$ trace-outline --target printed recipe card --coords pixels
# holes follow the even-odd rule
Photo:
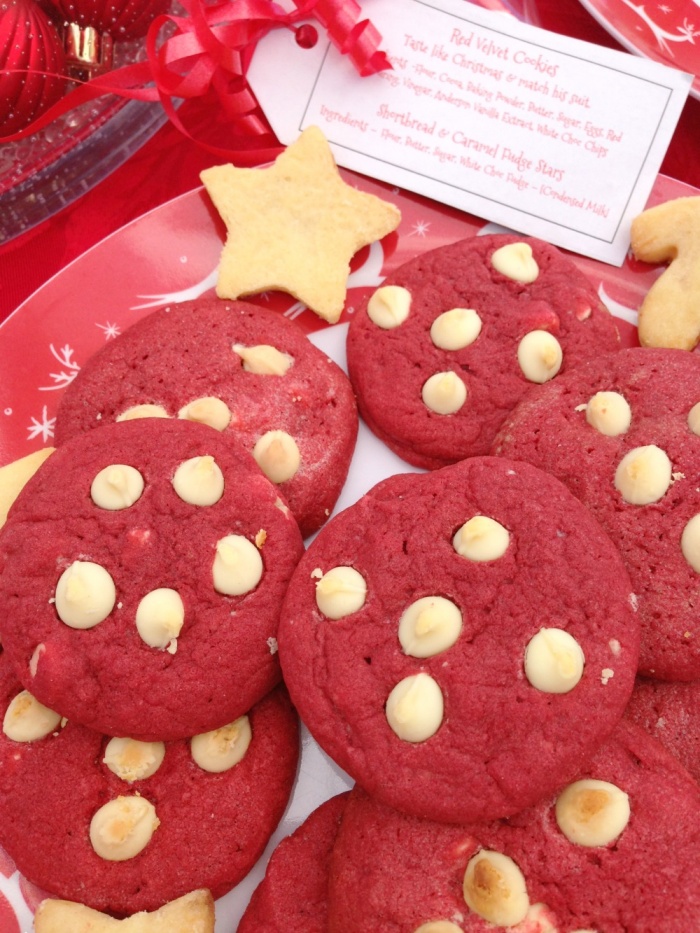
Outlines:
[[[323,38],[311,49],[301,49],[287,30],[274,33],[260,42],[247,77],[276,134],[289,145],[308,125],[318,125],[329,140],[338,164],[440,201],[522,233],[542,237],[557,245],[617,266],[623,262],[629,243],[629,223],[644,207],[690,87],[691,76],[652,61],[565,37],[520,22],[508,14],[485,10],[462,0],[364,0],[361,13],[379,29],[392,69],[361,78],[351,63]]]

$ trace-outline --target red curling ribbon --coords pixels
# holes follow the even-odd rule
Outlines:
[[[333,44],[350,59],[361,77],[392,67],[379,47],[381,36],[369,20],[360,20],[361,10],[356,0],[294,0],[296,10],[287,14],[269,0],[224,0],[210,4],[203,0],[180,0],[187,15],[161,14],[153,19],[146,36],[146,60],[111,71],[82,82],[30,124],[18,132],[0,136],[0,143],[26,138],[82,103],[109,94],[129,99],[161,103],[167,116],[180,132],[209,151],[242,164],[254,164],[272,159],[282,150],[246,80],[246,74],[255,46],[263,37],[276,28],[296,29],[300,20],[314,18],[323,26]],[[235,148],[221,148],[204,143],[191,134],[180,119],[175,101],[211,96],[215,112],[224,116],[231,135],[238,138]],[[26,69],[0,73],[49,74]],[[251,139],[265,144],[261,147],[251,148]]]

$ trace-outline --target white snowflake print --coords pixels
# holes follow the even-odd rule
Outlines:
[[[409,236],[417,235],[420,237],[425,237],[431,226],[430,222],[418,220],[412,227]]]
[[[42,410],[41,419],[31,418],[31,423],[28,428],[28,434],[27,439],[32,440],[40,436],[45,443],[54,436],[55,421],[55,417],[48,417],[48,413],[47,406],[43,406]]]
[[[71,383],[77,374],[80,368],[79,364],[73,359],[73,349],[68,345],[64,345],[58,352],[52,343],[49,346],[51,353],[63,368],[59,373],[49,373],[49,378],[53,381],[54,385],[44,386],[39,386],[39,391],[50,391],[64,388]]]
[[[113,339],[121,333],[119,325],[115,323],[113,324],[108,322],[105,324],[96,324],[97,327],[103,331],[105,336],[105,340]]]

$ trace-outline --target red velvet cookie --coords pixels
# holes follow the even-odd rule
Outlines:
[[[283,676],[300,715],[322,748],[366,790],[394,807],[438,820],[461,821],[505,815],[523,809],[569,777],[614,728],[631,693],[637,664],[639,629],[632,606],[630,583],[616,550],[589,513],[558,480],[528,465],[491,458],[473,458],[432,473],[399,475],[384,481],[326,525],[308,548],[292,578],[283,607],[278,636]]]
[[[487,454],[499,425],[531,385],[561,375],[580,362],[617,349],[620,339],[613,319],[598,297],[593,285],[563,253],[540,240],[503,234],[472,237],[418,256],[395,271],[351,320],[347,342],[348,367],[362,416],[374,433],[407,462],[430,469],[452,463],[469,456]]]
[[[139,321],[93,356],[67,389],[58,409],[55,438],[59,445],[72,436],[124,417],[134,417],[139,411],[156,416],[204,421],[247,448],[279,489],[297,519],[304,537],[326,521],[345,482],[357,435],[357,411],[351,386],[344,372],[310,342],[294,323],[273,312],[249,303],[206,297],[160,309]]]
[[[368,933],[379,930],[400,933],[484,933],[507,929],[516,933],[551,933],[555,931],[602,931],[614,933],[686,933],[693,928],[700,909],[700,789],[679,763],[657,742],[633,724],[623,722],[572,782],[532,807],[506,820],[468,826],[448,825],[399,814],[356,788],[350,795],[333,851],[329,892],[329,933]]]
[[[281,679],[275,639],[282,598],[303,546],[297,523],[249,454],[209,427],[184,421],[148,419],[103,426],[61,445],[24,488],[0,534],[0,639],[24,686],[46,705],[73,720],[107,734],[159,740],[180,738],[219,727],[243,714]]]
[[[700,492],[698,488],[698,461],[700,457],[700,356],[680,350],[639,348],[627,349],[580,366],[550,384],[532,389],[503,426],[493,451],[510,458],[526,460],[558,477],[595,515],[619,549],[627,567],[638,602],[642,636],[639,672],[658,679],[689,680],[700,679],[700,632],[697,609],[700,592]]]
[[[298,719],[283,688],[277,687],[241,718],[210,735],[166,743],[140,743],[130,739],[109,739],[72,721],[64,723],[19,686],[6,658],[0,658],[0,713],[4,718],[0,742],[0,842],[25,877],[48,893],[110,913],[127,914],[153,909],[196,888],[208,888],[218,898],[240,881],[257,861],[284,812],[295,778],[299,749]]]
[[[281,841],[273,852],[263,880],[255,890],[237,929],[237,933],[327,933],[328,909],[328,873],[330,857],[348,796],[348,791],[331,798],[319,806],[292,834]]]

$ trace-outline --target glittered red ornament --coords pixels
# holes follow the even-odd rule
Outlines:
[[[34,0],[0,0],[0,133],[9,134],[18,131],[30,123],[64,94],[66,81],[64,77],[65,61],[61,38],[54,24]],[[32,73],[24,73],[24,69],[31,69]]]
[[[99,34],[108,33],[114,42],[141,37],[145,35],[152,20],[158,15],[167,11],[172,0],[50,0],[51,5],[58,11],[58,15],[67,23],[77,24],[81,28],[91,27]]]

